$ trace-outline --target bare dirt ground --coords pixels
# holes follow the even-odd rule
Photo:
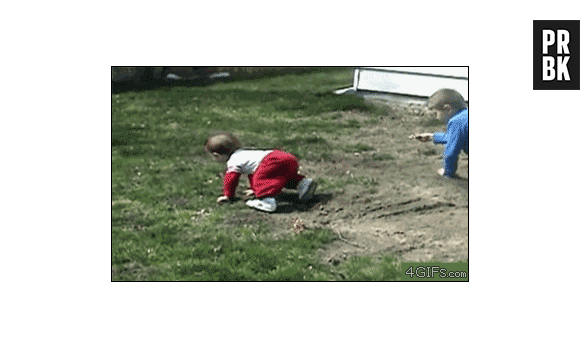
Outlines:
[[[331,140],[338,143],[355,144],[361,143],[374,147],[371,151],[345,153],[341,160],[322,162],[301,161],[301,172],[309,177],[326,179],[324,183],[340,180],[350,183],[339,188],[326,189],[324,185],[319,186],[313,202],[307,204],[299,203],[295,192],[290,190],[279,196],[279,207],[276,213],[269,214],[249,209],[247,214],[229,218],[226,224],[252,224],[261,220],[272,223],[274,234],[292,234],[308,228],[324,227],[332,229],[340,238],[319,251],[323,261],[335,265],[354,255],[375,255],[385,253],[397,255],[403,261],[431,261],[450,262],[468,259],[468,156],[461,152],[458,168],[459,179],[444,179],[435,172],[442,167],[442,146],[407,139],[410,134],[422,132],[444,131],[443,126],[423,126],[424,122],[430,118],[419,104],[400,103],[394,104],[390,103],[388,115],[369,122],[368,116],[355,112],[341,112],[340,117],[361,120],[364,126],[352,134]],[[394,159],[381,160],[381,155],[392,155]]]

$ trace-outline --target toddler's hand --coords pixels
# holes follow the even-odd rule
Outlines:
[[[255,195],[254,194],[254,193],[252,189],[246,189],[244,192],[244,198],[250,198]]]
[[[424,142],[431,141],[433,136],[433,134],[431,133],[423,133],[419,134],[416,134],[412,136],[414,138],[420,141]]]
[[[228,202],[230,199],[226,196],[221,196],[217,198],[217,202],[219,203]]]

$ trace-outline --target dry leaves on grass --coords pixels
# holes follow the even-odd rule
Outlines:
[[[299,218],[294,218],[291,220],[292,226],[292,228],[295,234],[298,235],[302,233],[306,228],[303,220]]]

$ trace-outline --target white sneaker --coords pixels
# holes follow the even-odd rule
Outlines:
[[[311,179],[309,178],[303,178],[298,184],[297,188],[300,200],[307,200],[311,199],[317,187],[317,183]]]
[[[272,197],[267,198],[250,200],[246,202],[246,206],[247,205],[256,209],[268,212],[273,212],[277,209],[277,204],[276,199]]]

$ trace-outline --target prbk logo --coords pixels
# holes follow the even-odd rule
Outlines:
[[[580,90],[580,20],[533,20],[533,90]]]

